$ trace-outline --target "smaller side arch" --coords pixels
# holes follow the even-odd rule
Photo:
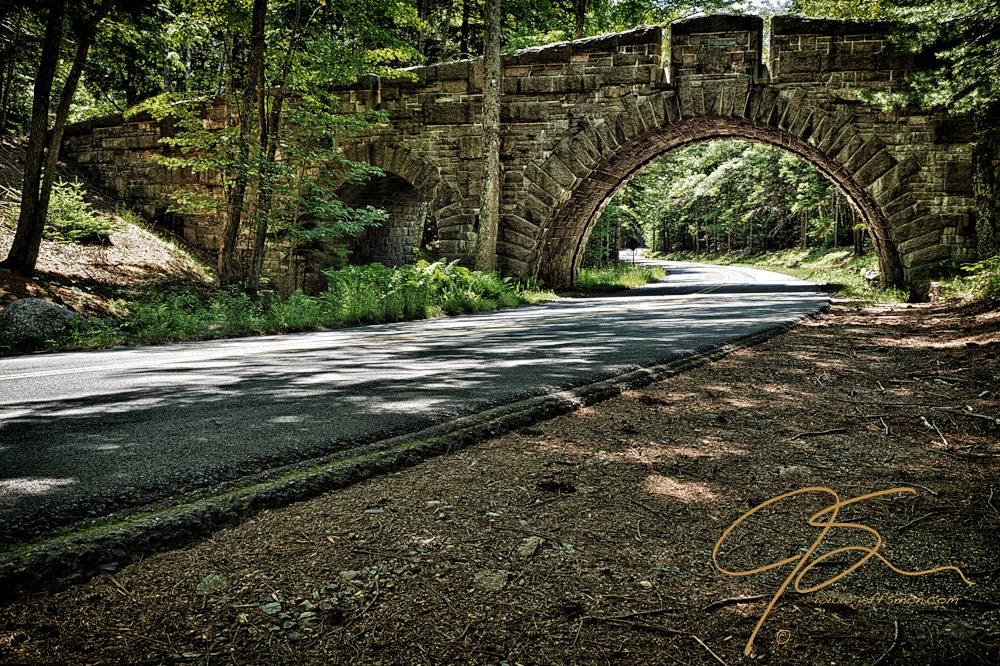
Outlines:
[[[373,178],[366,184],[344,183],[337,192],[347,204],[354,206],[370,205],[387,210],[390,219],[380,227],[366,230],[356,239],[353,255],[356,260],[363,263],[378,261],[387,265],[401,265],[414,260],[414,249],[429,240],[428,229],[435,235],[440,227],[446,226],[449,207],[460,198],[455,185],[445,181],[438,168],[421,160],[405,147],[392,145],[384,142],[367,142],[345,146],[342,152],[347,159],[367,163],[382,169],[387,175]]]

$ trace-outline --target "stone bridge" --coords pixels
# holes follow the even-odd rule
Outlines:
[[[832,180],[848,197],[871,229],[885,282],[923,293],[930,278],[950,263],[971,259],[975,248],[970,124],[938,112],[916,110],[884,112],[862,101],[866,91],[891,93],[906,88],[908,75],[934,65],[930,55],[905,52],[888,40],[889,24],[776,17],[772,20],[767,62],[762,59],[764,26],[760,17],[716,15],[673,22],[665,32],[657,26],[517,51],[504,56],[501,117],[503,182],[498,264],[505,273],[536,275],[555,285],[566,285],[577,276],[587,239],[602,209],[619,188],[651,162],[679,148],[706,140],[740,138],[778,146],[804,159]],[[441,255],[471,264],[476,244],[482,155],[481,120],[482,61],[476,58],[410,69],[408,79],[367,79],[342,94],[352,110],[383,109],[390,123],[342,145],[345,155],[381,167],[387,175],[364,186],[347,186],[340,193],[349,204],[386,206],[391,219],[358,243],[357,257],[392,264],[408,262],[420,240],[436,233]],[[150,120],[119,121],[75,127],[65,139],[65,154],[97,172],[125,198],[163,220],[168,193],[185,180],[147,161],[161,129]],[[217,246],[218,225],[209,219],[167,219],[193,244],[209,249]]]

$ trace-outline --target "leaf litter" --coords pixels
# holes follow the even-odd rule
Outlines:
[[[984,306],[882,305],[863,308],[835,301],[830,312],[770,341],[637,391],[318,498],[269,512],[185,549],[160,554],[58,593],[29,598],[0,609],[0,662],[22,664],[739,664],[991,664],[1000,656],[1000,603],[997,529],[1000,525],[1000,364],[1000,313]],[[831,489],[844,499],[897,488],[912,488],[842,507],[836,521],[868,527],[834,527],[813,553],[800,590],[832,579],[877,547],[878,555],[842,578],[811,592],[798,592],[792,580],[756,632],[750,657],[743,650],[773,597],[821,532],[808,518],[832,504],[824,490],[809,491],[769,505],[719,539],[742,515],[777,496],[810,487]],[[952,568],[921,576],[896,574],[886,563],[908,572],[953,566],[976,585],[968,586]],[[713,549],[720,566],[740,573],[787,559],[791,563],[750,575],[728,575],[713,563]]]

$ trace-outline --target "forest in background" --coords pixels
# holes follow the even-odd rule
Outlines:
[[[749,254],[794,248],[853,246],[856,255],[866,252],[865,227],[847,198],[825,177],[801,159],[781,149],[741,140],[703,142],[671,154],[643,170],[609,202],[591,236],[585,262],[595,266],[615,259],[617,248],[632,238],[654,251],[665,254],[683,252],[724,254],[737,253]]]
[[[337,201],[331,184],[344,179],[360,183],[380,171],[342,158],[329,142],[317,143],[315,137],[335,138],[384,120],[377,114],[351,118],[337,111],[328,90],[362,76],[400,67],[482,54],[485,26],[485,0],[373,0],[369,2],[281,0],[164,0],[160,2],[16,0],[0,7],[0,136],[28,136],[28,156],[18,212],[18,237],[3,267],[23,275],[32,273],[52,191],[55,159],[63,127],[70,122],[139,107],[157,113],[182,113],[179,101],[223,95],[231,100],[237,116],[225,131],[205,132],[193,126],[175,140],[178,147],[198,149],[168,165],[221,175],[228,195],[224,201],[186,200],[179,203],[189,211],[212,210],[226,221],[217,267],[221,283],[254,291],[259,281],[263,254],[269,238],[337,241],[381,220],[380,210],[353,210]],[[872,100],[888,108],[904,105],[943,108],[975,118],[980,270],[998,272],[998,126],[1000,91],[1000,8],[988,0],[848,0],[792,0],[786,3],[680,2],[673,0],[507,0],[502,3],[501,35],[503,51],[681,18],[701,12],[790,13],[820,17],[900,20],[897,39],[914,48],[934,47],[942,65],[937,72],[914,80],[909,94]],[[852,244],[862,250],[856,215],[842,195],[810,167],[775,149],[743,142],[706,143],[666,157],[630,182],[607,208],[591,244],[591,259],[606,255],[626,237],[641,236],[648,245],[662,251],[758,251],[816,244]],[[254,238],[252,252],[237,252],[240,235]],[[293,94],[298,101],[293,110],[282,102]],[[319,176],[302,165],[320,165]],[[275,159],[279,145],[285,160]]]

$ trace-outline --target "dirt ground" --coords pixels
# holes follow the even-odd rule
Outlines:
[[[764,344],[626,395],[322,497],[273,511],[183,550],[161,554],[56,594],[23,600],[0,610],[0,662],[20,664],[781,664],[1000,664],[1000,482],[1000,394],[1000,312],[985,308],[954,310],[942,305],[853,306],[836,302],[830,312]],[[838,501],[901,488],[823,512]],[[747,513],[774,497],[807,488],[763,507]],[[763,616],[748,657],[743,652]]]

